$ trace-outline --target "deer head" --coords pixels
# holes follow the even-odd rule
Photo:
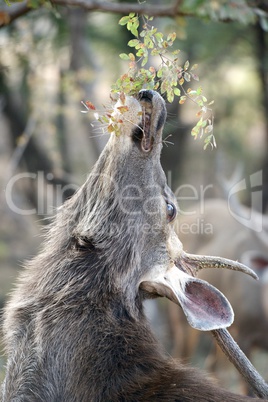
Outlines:
[[[114,108],[114,119],[120,121],[120,135],[113,133],[86,183],[70,201],[68,207],[63,209],[63,213],[68,215],[68,219],[60,218],[60,222],[72,222],[66,233],[70,230],[73,246],[80,250],[92,247],[98,256],[98,267],[93,280],[102,282],[96,287],[106,286],[112,294],[120,294],[123,299],[128,301],[129,310],[134,314],[138,302],[147,297],[165,296],[181,306],[191,326],[201,330],[210,330],[229,326],[233,320],[233,311],[228,301],[217,289],[200,279],[195,278],[196,272],[203,268],[226,268],[238,270],[255,277],[253,271],[239,263],[221,258],[191,255],[184,252],[181,243],[174,230],[173,224],[178,208],[176,200],[166,182],[166,178],[160,163],[160,155],[162,147],[162,132],[166,117],[166,110],[164,101],[158,93],[148,90],[141,90],[137,97],[120,98]]]

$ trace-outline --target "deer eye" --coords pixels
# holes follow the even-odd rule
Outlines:
[[[167,202],[166,205],[167,218],[168,222],[170,222],[174,220],[176,216],[177,210],[176,212],[176,207],[171,202]]]

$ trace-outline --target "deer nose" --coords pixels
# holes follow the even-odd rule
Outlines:
[[[139,91],[139,100],[152,101],[152,99],[154,95],[154,91],[150,90],[148,90],[142,89],[144,90]]]

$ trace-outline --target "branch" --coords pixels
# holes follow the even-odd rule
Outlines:
[[[194,16],[194,14],[181,12],[179,8],[182,0],[177,0],[169,6],[159,5],[148,5],[144,3],[140,4],[124,3],[112,3],[107,1],[85,0],[50,0],[52,5],[67,6],[72,6],[79,7],[87,11],[98,11],[122,14],[137,13],[141,15],[145,14],[156,17],[171,16],[169,17],[182,16]],[[0,11],[0,28],[11,24],[14,20],[31,11],[34,10],[25,3],[15,8],[11,7],[5,9],[5,11]]]
[[[3,10],[0,9],[0,28],[2,28],[5,26],[9,25],[15,20],[33,10],[33,8],[28,6],[27,3],[23,3],[23,4],[11,6],[7,7]]]
[[[148,5],[145,3],[140,4],[124,3],[112,3],[107,1],[81,0],[51,0],[51,4],[63,5],[78,6],[88,11],[99,11],[115,13],[124,14],[128,14],[132,12],[142,15],[159,16],[169,16],[173,17],[176,15],[183,16],[190,15],[179,11],[178,8],[181,2],[177,1],[168,7],[163,5]]]
[[[143,16],[144,14],[155,17],[162,17],[167,16],[173,18],[177,16],[186,17],[191,17],[198,16],[198,13],[183,11],[180,10],[182,0],[175,0],[169,5],[155,5],[153,4],[149,5],[144,2],[135,4],[125,2],[121,3],[111,2],[104,0],[40,0],[39,8],[48,4],[62,6],[68,6],[79,7],[83,10],[88,11],[99,11],[126,15],[132,12]],[[7,4],[12,3],[12,6],[4,6],[4,8],[0,9],[0,29],[5,26],[10,25],[13,21],[22,16],[35,9],[29,6],[30,2],[28,4],[25,0],[21,5],[14,4],[15,1],[21,1],[19,0],[5,0]],[[267,18],[268,7],[265,1],[259,1],[254,7],[254,3],[250,6],[246,6],[254,12],[257,18]],[[237,19],[236,18],[226,17],[218,15],[218,21],[225,22],[230,22]]]

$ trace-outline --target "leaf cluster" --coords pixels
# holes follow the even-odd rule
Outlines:
[[[195,139],[205,137],[204,144],[204,149],[209,145],[213,148],[216,144],[213,132],[213,120],[212,111],[209,107],[213,102],[207,103],[207,99],[202,93],[202,88],[200,87],[196,90],[192,90],[191,88],[185,89],[185,85],[193,81],[200,81],[195,72],[197,64],[190,66],[190,62],[186,61],[183,65],[179,64],[178,54],[180,53],[180,49],[173,49],[176,38],[176,33],[172,32],[167,35],[165,35],[152,25],[153,17],[146,16],[142,16],[142,25],[140,28],[140,17],[133,12],[128,15],[121,18],[119,24],[126,27],[135,37],[128,42],[128,46],[133,49],[130,53],[121,53],[120,58],[128,62],[128,72],[124,73],[112,86],[112,92],[134,96],[142,89],[148,89],[157,90],[166,98],[168,102],[172,103],[175,97],[179,97],[179,104],[184,104],[188,98],[197,105],[198,109],[197,116],[199,119],[192,131],[192,135]],[[112,126],[108,125],[108,131],[118,131],[118,121],[112,122]],[[149,60],[156,60],[156,63],[147,67]],[[105,122],[103,116],[99,116],[98,121]]]

